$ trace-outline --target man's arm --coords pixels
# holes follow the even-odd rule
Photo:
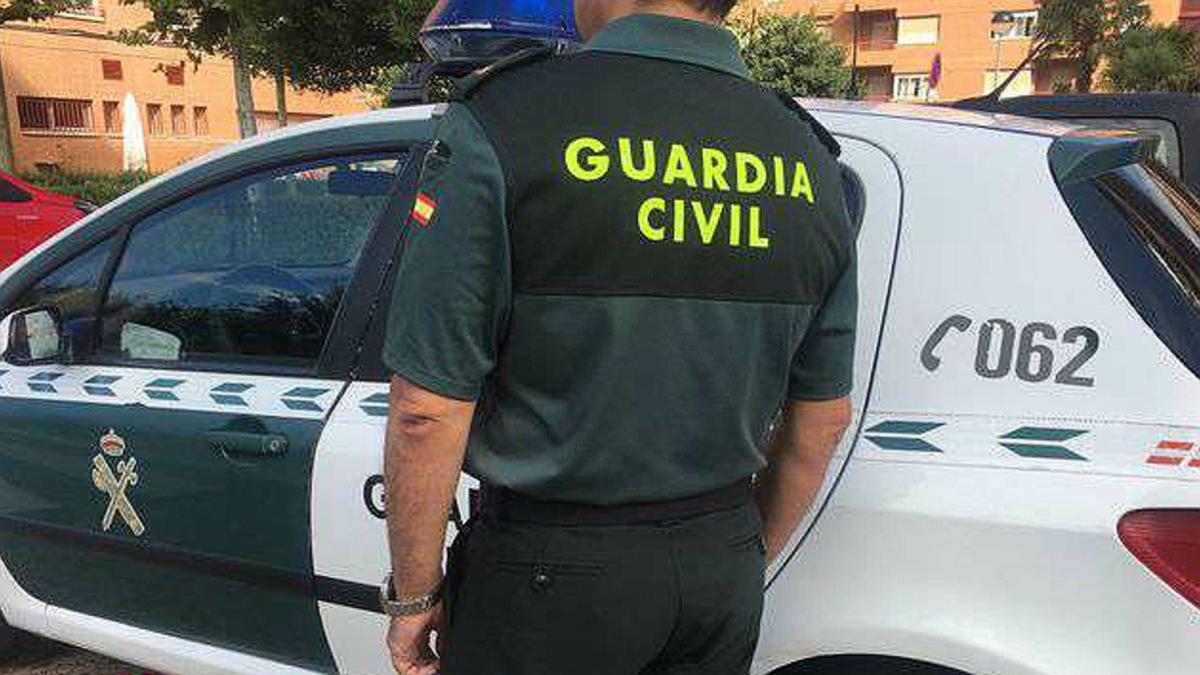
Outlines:
[[[397,598],[414,598],[429,594],[439,584],[447,523],[462,466],[475,403],[446,398],[423,389],[400,377],[392,379],[385,465],[389,541],[395,590]]]
[[[855,248],[856,235],[848,238],[847,262],[839,277],[827,294],[795,356],[789,376],[787,399],[780,420],[774,431],[768,451],[768,466],[758,477],[756,499],[763,518],[768,561],[772,561],[781,551],[812,504],[823,483],[830,460],[853,418],[849,395],[852,390],[858,307],[857,270]],[[822,193],[824,202],[829,201],[825,215],[853,234],[853,229],[846,216],[839,184]],[[836,165],[831,162],[824,175],[836,175]]]
[[[385,462],[387,521],[395,594],[398,599],[413,599],[428,595],[438,586],[442,575],[442,560],[448,516],[459,479],[475,404],[443,397],[423,389],[400,377],[392,379]],[[437,656],[429,650],[428,631],[442,629],[438,610],[430,614],[394,619],[389,641],[398,673],[434,674],[438,666]],[[414,642],[413,635],[424,636],[426,643]]]
[[[475,403],[482,395],[484,381],[495,365],[511,299],[511,273],[505,211],[504,171],[482,128],[464,105],[451,104],[439,123],[436,143],[425,157],[419,191],[422,209],[399,225],[407,228],[390,311],[383,359],[395,376],[392,385],[385,465],[388,521],[395,592],[402,599],[420,598],[433,590],[440,576],[448,512],[462,465]],[[397,672],[407,675],[433,675],[439,666],[429,647],[431,633],[442,631],[440,608],[419,616],[393,618],[387,639]]]
[[[848,397],[830,401],[793,401],[788,403],[774,432],[769,453],[769,467],[760,474],[756,490],[756,500],[763,519],[768,562],[772,561],[781,551],[811,505],[823,482],[831,458],[851,420],[851,406]]]

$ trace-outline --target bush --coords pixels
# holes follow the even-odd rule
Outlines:
[[[1134,28],[1126,31],[1116,42],[1110,52],[1105,78],[1111,90],[1121,92],[1176,92],[1191,93],[1200,92],[1200,47],[1196,34],[1177,25]]]
[[[742,42],[743,52],[753,79],[768,87],[797,96],[840,98],[858,98],[860,84],[852,81],[851,69],[846,64],[846,49],[818,29],[816,18],[809,15],[784,16],[773,14],[760,15],[754,14],[736,19],[729,25]]]
[[[152,174],[145,172],[102,173],[96,172],[80,172],[56,169],[40,169],[35,171],[21,173],[20,178],[39,187],[58,193],[71,196],[101,206],[117,198],[153,178]]]

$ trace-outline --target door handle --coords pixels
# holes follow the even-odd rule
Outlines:
[[[286,454],[289,445],[287,437],[282,435],[225,430],[214,430],[206,433],[206,437],[210,446],[215,450],[226,455],[278,456]]]

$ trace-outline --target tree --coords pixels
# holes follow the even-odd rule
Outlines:
[[[121,38],[132,43],[168,42],[187,51],[191,59],[197,63],[205,56],[223,55],[233,62],[240,131],[244,137],[256,134],[251,76],[258,75],[275,79],[280,120],[286,124],[286,88],[288,81],[297,88],[333,93],[370,85],[387,66],[412,58],[417,51],[416,32],[432,4],[431,0],[121,0],[127,4],[140,3],[149,8],[153,19],[136,30],[123,32]]]
[[[255,0],[122,0],[122,4],[143,4],[151,13],[151,20],[137,29],[119,31],[118,37],[127,44],[142,45],[163,42],[169,43],[186,51],[193,63],[198,64],[204,56],[226,55],[233,63],[234,85],[240,133],[243,138],[255,135],[257,131],[253,99],[250,65],[247,59],[251,44],[251,31],[247,30],[246,7]]]
[[[298,88],[330,93],[370,87],[378,81],[382,72],[416,58],[420,50],[416,38],[420,27],[433,4],[433,0],[258,0],[247,5],[247,25],[253,32],[247,57],[254,71],[275,77],[281,122],[286,123],[286,81]]]
[[[41,21],[78,4],[78,0],[8,0],[0,4],[0,25],[12,21]],[[0,167],[10,171],[13,166],[13,154],[10,135],[7,105],[7,95],[5,90],[2,64],[0,64]]]
[[[1144,26],[1150,18],[1150,9],[1144,0],[1041,0],[1035,35],[1037,54],[1073,60],[1078,64],[1079,72],[1076,88],[1077,93],[1089,93],[1102,59],[1125,31]]]
[[[854,96],[857,92],[857,83],[853,81],[851,70],[846,65],[846,50],[819,30],[814,17],[807,15],[785,16],[774,14],[760,15],[756,13],[735,18],[730,26],[738,36],[753,78],[766,86],[798,96],[831,97]]]
[[[1112,91],[1131,92],[1143,92],[1158,91],[1192,93],[1200,92],[1200,47],[1195,33],[1175,25],[1144,27],[1129,30],[1120,37],[1110,50],[1104,76],[1107,85]]]

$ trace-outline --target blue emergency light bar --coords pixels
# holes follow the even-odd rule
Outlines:
[[[427,19],[419,37],[421,43],[441,71],[450,72],[478,67],[530,47],[550,46],[561,52],[571,51],[583,43],[575,27],[572,0],[440,0]]]

